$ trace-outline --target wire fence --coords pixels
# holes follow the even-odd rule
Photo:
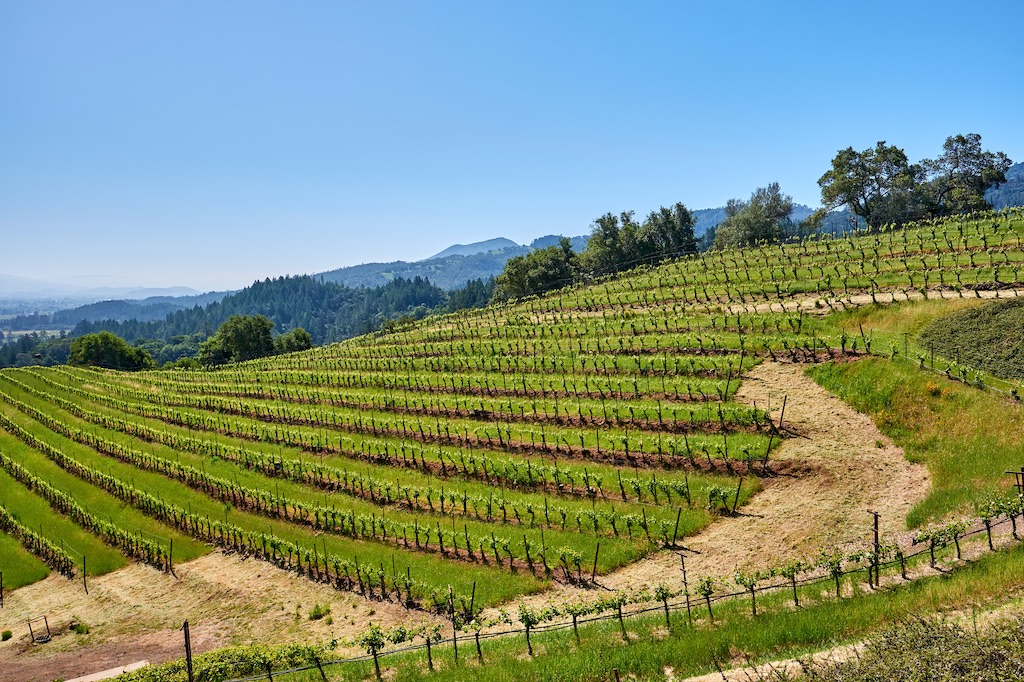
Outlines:
[[[413,652],[423,652],[452,644],[476,643],[489,640],[576,629],[584,625],[617,620],[623,621],[654,613],[681,613],[725,602],[751,598],[752,594],[775,593],[827,584],[831,584],[873,571],[880,577],[883,571],[898,568],[903,576],[907,567],[919,558],[929,554],[932,559],[936,552],[948,548],[954,541],[939,543],[934,540],[916,551],[901,555],[897,558],[874,562],[843,570],[835,574],[818,572],[808,577],[775,582],[733,592],[717,593],[695,599],[689,592],[689,582],[684,582],[684,598],[677,595],[665,601],[653,599],[621,607],[621,614],[614,610],[563,621],[542,623],[529,627],[513,627],[471,634],[458,634],[436,641],[429,645],[425,643],[409,644],[376,652],[323,661],[317,660],[312,663],[280,670],[266,670],[258,674],[230,679],[225,682],[254,682],[258,680],[272,680],[276,677],[316,671],[327,681],[326,670],[334,666],[364,663]],[[988,520],[975,520],[969,528],[955,537],[957,541],[993,531],[1006,524],[1013,524],[1013,541],[1019,541],[1016,531],[1016,515]],[[237,660],[225,664],[250,666],[252,662]],[[908,582],[916,579],[908,576]]]

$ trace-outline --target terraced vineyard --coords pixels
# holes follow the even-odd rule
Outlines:
[[[467,608],[498,604],[557,582],[586,582],[696,533],[758,492],[758,477],[773,470],[772,452],[783,437],[766,408],[734,401],[745,371],[767,359],[813,361],[864,349],[872,339],[839,337],[818,313],[855,304],[854,297],[879,294],[972,296],[1017,286],[1024,263],[1024,215],[1017,211],[964,217],[903,230],[698,256],[506,306],[436,318],[385,334],[214,371],[125,373],[69,368],[3,370],[0,377],[0,557],[9,588],[41,578],[47,567],[66,574],[98,573],[137,559],[164,570],[217,548],[258,558],[337,588],[430,610],[458,605]]]

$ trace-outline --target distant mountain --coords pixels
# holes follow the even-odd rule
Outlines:
[[[72,287],[16,276],[0,274],[0,297],[12,299],[39,299],[57,297],[65,297],[72,293],[79,293]]]
[[[73,299],[83,303],[112,299],[136,300],[156,296],[178,297],[201,294],[198,290],[182,286],[161,288],[143,287],[85,287],[69,284],[51,282],[16,276],[0,274],[0,298],[28,300],[58,298]]]
[[[1024,162],[1012,165],[1006,174],[1007,182],[997,188],[990,190],[986,194],[986,198],[993,207],[997,209],[1012,206],[1024,206]]]
[[[142,322],[162,320],[172,313],[210,304],[221,300],[231,292],[210,292],[188,296],[156,296],[138,300],[109,300],[61,309],[51,312],[38,312],[16,315],[0,322],[0,327],[9,330],[26,331],[41,330],[70,329],[81,322],[96,322],[104,320],[124,321],[133,319]],[[187,289],[182,286],[173,289]]]
[[[319,345],[375,330],[386,320],[408,315],[420,317],[447,302],[445,291],[421,279],[415,280],[397,279],[380,288],[350,288],[323,281],[318,277],[303,275],[282,277],[255,282],[244,289],[221,296],[220,300],[175,311],[156,321],[102,319],[98,321],[82,321],[75,326],[70,335],[75,336],[106,330],[115,333],[131,343],[143,338],[171,342],[176,338],[197,334],[204,338],[214,333],[218,327],[232,315],[264,315],[275,323],[275,332],[284,332],[295,327],[304,327]]]
[[[510,248],[519,248],[520,245],[506,238],[500,237],[484,241],[472,243],[467,245],[457,244],[453,245],[434,255],[424,260],[430,260],[446,258],[450,256],[471,256],[486,253],[492,251],[499,251]]]
[[[563,237],[559,235],[549,235],[535,239],[529,246],[532,249],[540,249],[550,247],[558,244]],[[585,249],[589,239],[589,235],[570,237],[570,243],[574,251],[578,253]]]
[[[715,208],[703,209],[692,211],[695,221],[694,234],[699,238],[705,234],[709,229],[716,226],[725,220],[726,214],[726,210],[724,206]],[[798,223],[804,220],[814,212],[814,209],[804,205],[798,204],[794,204],[790,217],[793,222]]]
[[[457,255],[414,262],[397,261],[389,263],[370,263],[342,268],[315,275],[319,279],[353,288],[374,288],[382,286],[398,278],[413,279],[420,277],[445,290],[454,290],[465,286],[468,281],[478,279],[486,280],[501,273],[508,258],[528,252],[528,247],[516,246],[498,251],[491,251],[469,256]]]
[[[535,240],[528,246],[520,245],[506,238],[497,238],[468,245],[454,245],[427,259],[415,262],[398,261],[387,263],[371,263],[341,268],[315,275],[322,280],[354,288],[366,287],[371,288],[383,286],[396,278],[411,279],[420,277],[445,290],[455,290],[464,287],[468,281],[479,279],[485,281],[500,274],[510,258],[528,253],[533,250],[556,244],[561,237],[557,235],[549,235]],[[574,249],[578,251],[585,247],[587,237],[580,236],[571,238]]]

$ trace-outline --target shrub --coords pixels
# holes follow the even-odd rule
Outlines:
[[[315,604],[309,615],[309,620],[319,620],[330,614],[330,605],[325,605]]]

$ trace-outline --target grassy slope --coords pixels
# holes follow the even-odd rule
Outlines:
[[[922,330],[921,343],[932,346],[945,357],[960,358],[962,362],[1004,378],[1020,381],[1024,376],[1024,299],[1011,299],[961,311],[935,320]]]
[[[871,358],[854,363],[816,366],[809,371],[813,378],[856,408],[872,417],[883,432],[901,446],[912,461],[924,463],[932,474],[932,493],[911,512],[907,523],[916,528],[950,513],[969,515],[973,513],[972,504],[994,490],[1008,487],[1013,481],[1004,471],[1019,468],[1024,461],[1024,406],[992,391],[981,391],[916,368],[906,361]],[[933,321],[951,312],[977,306],[975,302],[954,300],[921,302],[883,308],[873,306],[835,316],[834,325],[856,329],[862,324],[866,332],[881,338],[894,337],[897,329],[914,335]]]
[[[16,538],[0,532],[0,570],[3,574],[4,592],[44,579],[50,572],[49,568],[42,562],[23,548]]]
[[[76,560],[77,568],[81,570],[81,554],[87,557],[87,570],[90,575],[100,575],[124,566],[128,561],[121,552],[107,545],[98,537],[82,529],[69,519],[53,512],[48,503],[3,471],[0,471],[0,496],[8,510],[26,526],[35,530],[51,542],[70,549],[69,554]],[[9,444],[0,434],[0,445],[6,450]]]
[[[695,606],[695,626],[687,626],[685,612],[673,613],[671,631],[666,628],[663,614],[656,613],[626,621],[630,644],[623,644],[617,620],[580,626],[581,642],[576,642],[571,629],[532,635],[535,656],[528,657],[523,637],[505,637],[483,642],[484,667],[478,664],[472,642],[460,644],[460,666],[453,665],[450,647],[443,643],[433,650],[434,673],[429,671],[424,653],[390,655],[380,660],[387,680],[478,680],[486,682],[521,682],[547,680],[608,681],[614,668],[623,679],[664,680],[670,667],[676,680],[715,671],[716,662],[724,668],[739,662],[756,663],[800,656],[838,643],[855,641],[881,630],[896,620],[914,618],[922,614],[983,608],[1007,601],[1007,595],[1020,594],[1024,587],[1024,546],[1016,545],[1010,549],[988,555],[952,571],[904,585],[882,589],[837,602],[822,594],[814,596],[804,589],[801,598],[803,608],[793,611],[784,594],[758,600],[764,609],[757,618],[750,617],[748,601],[740,600],[715,606],[715,626],[710,625],[702,608]],[[329,680],[373,680],[373,663],[369,661],[327,667]],[[128,676],[131,681],[185,682],[184,671],[169,675],[160,667]],[[316,670],[273,677],[282,682],[320,682],[320,674]],[[219,658],[231,660],[231,652],[226,650]]]
[[[828,601],[796,611],[783,609],[751,618],[745,602],[736,603],[730,612],[716,611],[720,627],[699,626],[689,630],[680,619],[672,636],[665,633],[663,617],[655,615],[629,624],[628,630],[634,638],[628,646],[623,646],[616,622],[612,621],[588,629],[581,645],[576,645],[571,630],[536,638],[543,653],[532,659],[525,658],[522,638],[501,641],[484,654],[492,662],[468,676],[466,670],[447,669],[439,674],[425,675],[421,660],[389,667],[396,672],[394,679],[462,680],[469,679],[516,682],[547,679],[608,680],[610,668],[617,668],[622,676],[634,674],[641,679],[664,679],[666,665],[672,668],[677,678],[714,671],[715,660],[727,668],[735,660],[763,661],[796,656],[836,642],[856,640],[898,619],[938,611],[967,608],[1004,599],[1008,591],[1024,589],[1024,548],[1017,547],[1010,551],[985,557],[974,564],[949,574],[839,602]],[[338,679],[361,679],[354,675]]]

